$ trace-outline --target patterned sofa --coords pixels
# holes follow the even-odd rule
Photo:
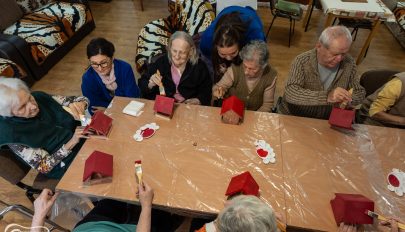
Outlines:
[[[52,66],[53,66],[84,37],[88,34],[96,27],[87,0],[1,0],[7,2],[5,7],[0,8],[0,41],[5,41],[19,52],[29,70],[33,74],[34,78],[38,80],[48,72]]]
[[[399,42],[404,49],[405,47],[405,0],[382,0],[387,7],[393,12],[397,21],[398,22],[386,22],[385,24],[388,28],[393,34]]]
[[[168,0],[168,4],[170,15],[166,18],[161,18],[150,22],[143,27],[139,33],[137,45],[137,53],[135,57],[136,68],[138,72],[142,74],[146,68],[146,64],[150,61],[149,59],[166,52],[166,47],[171,34],[179,30],[188,32],[192,36],[198,35],[198,33],[205,31],[207,27],[211,24],[215,16],[212,6],[208,0],[188,0],[181,3],[177,1]]]
[[[25,63],[16,49],[15,49],[6,42],[0,40],[0,76],[7,77],[16,77],[21,79],[26,82],[28,86],[32,86],[35,80],[25,65]]]

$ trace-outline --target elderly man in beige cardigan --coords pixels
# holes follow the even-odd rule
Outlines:
[[[351,33],[345,26],[333,26],[325,29],[322,33],[314,49],[303,53],[299,55],[293,60],[286,85],[284,95],[278,110],[280,113],[313,118],[328,119],[334,103],[349,102],[353,105],[361,104],[365,96],[365,91],[356,77],[356,66],[352,57],[348,54],[352,41]],[[349,93],[349,89],[353,89],[353,95]]]

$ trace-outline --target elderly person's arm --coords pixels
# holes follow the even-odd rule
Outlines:
[[[351,105],[356,106],[362,104],[366,94],[365,90],[360,84],[359,79],[360,78],[356,77],[356,68],[353,68],[351,71],[351,75],[350,79],[349,86],[348,90],[353,89]]]
[[[86,110],[89,105],[89,99],[83,96],[71,96],[53,95],[52,98],[62,106],[68,112],[76,119],[74,120],[80,120],[80,115],[84,115]]]
[[[199,104],[206,105],[210,105],[211,100],[212,96],[212,82],[208,69],[205,64],[200,60],[199,60],[197,69],[195,69],[199,72],[192,75],[198,75],[199,77],[199,81],[197,98],[194,99],[199,101],[198,105]],[[187,103],[189,99],[188,99],[184,102]]]
[[[306,74],[304,69],[306,65],[310,65],[308,59],[303,54],[296,57],[293,62],[291,66],[286,85],[285,90],[285,99],[288,103],[296,105],[316,106],[323,105],[328,105],[327,101],[328,93],[325,89],[320,91],[316,90],[311,90],[304,87],[306,81],[320,81],[315,78]]]
[[[233,70],[232,72],[232,67],[229,67],[219,82],[214,85],[212,89],[212,94],[214,98],[223,98],[223,97],[228,90],[232,85],[234,81]]]
[[[274,104],[274,96],[276,84],[277,77],[275,77],[271,85],[264,90],[263,98],[263,102],[262,106],[256,111],[266,112],[270,112]]]
[[[81,135],[82,129],[77,129],[75,133],[71,139],[67,143],[63,145],[55,152],[51,154],[47,151],[41,148],[31,148],[28,146],[20,144],[8,144],[9,148],[17,155],[22,159],[34,169],[43,174],[49,173],[54,167],[60,164],[62,160],[68,156],[73,148],[79,141],[80,138],[85,137]]]
[[[386,112],[396,103],[397,99],[399,99],[402,88],[402,83],[399,78],[394,78],[384,86],[384,87],[378,94],[376,99],[371,103],[369,111],[369,116],[374,119],[380,121],[396,125],[405,125],[405,117],[393,115]]]

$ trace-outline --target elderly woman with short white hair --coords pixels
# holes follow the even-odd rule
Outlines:
[[[211,100],[212,81],[205,63],[199,59],[196,47],[190,35],[182,31],[177,31],[169,39],[167,50],[167,54],[160,57],[153,63],[148,66],[146,74],[142,76],[138,83],[141,90],[142,97],[153,100],[155,99],[156,95],[165,95],[169,97],[174,98],[176,102],[190,104],[194,104],[209,105]]]
[[[7,147],[33,168],[51,178],[60,179],[74,158],[83,142],[79,141],[82,136],[80,130],[76,130],[77,126],[80,125],[79,117],[84,114],[88,103],[86,98],[82,97],[71,97],[51,96],[43,92],[31,92],[22,80],[15,78],[10,78],[0,77],[0,148]]]
[[[195,232],[272,232],[285,231],[285,225],[279,224],[277,222],[275,213],[272,208],[255,196],[249,195],[241,195],[233,198],[228,202],[226,207],[220,212],[216,220],[206,224],[200,229]]]
[[[234,95],[243,101],[247,110],[269,112],[273,106],[274,102],[274,98],[277,76],[277,72],[269,64],[269,52],[266,42],[255,40],[249,43],[243,48],[239,54],[242,60],[242,64],[237,66],[233,64],[225,73],[221,80],[216,84],[213,87],[212,91],[214,99],[225,98]]]

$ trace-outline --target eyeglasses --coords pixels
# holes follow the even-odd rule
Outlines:
[[[90,61],[90,66],[96,69],[97,68],[102,67],[100,68],[105,68],[109,66],[111,62],[111,60],[107,60],[107,61],[102,62],[98,64],[96,63],[91,63]]]

